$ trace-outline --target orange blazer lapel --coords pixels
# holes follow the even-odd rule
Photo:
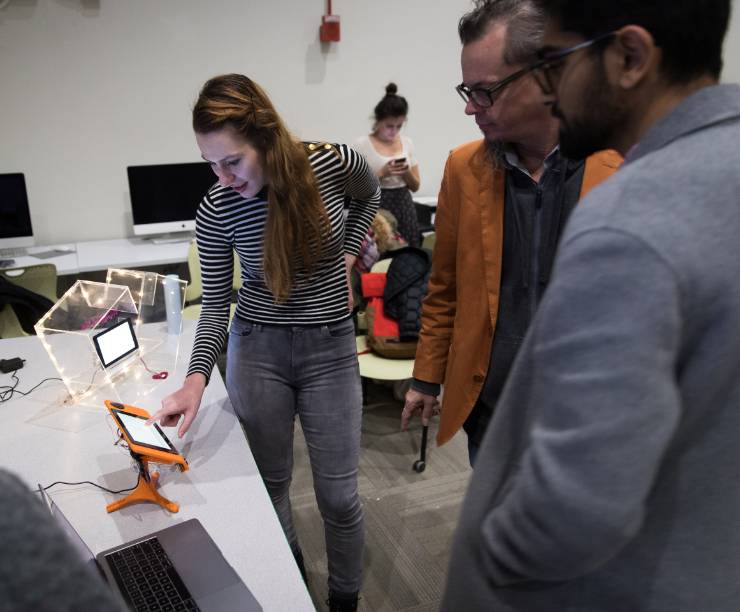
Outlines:
[[[471,169],[474,179],[478,184],[477,201],[473,203],[478,207],[480,215],[480,229],[481,235],[483,270],[487,289],[491,324],[494,328],[497,316],[501,277],[501,263],[503,251],[503,232],[505,188],[505,171],[501,168],[495,168],[486,151],[484,144],[471,160]]]

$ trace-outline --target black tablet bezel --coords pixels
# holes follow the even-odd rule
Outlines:
[[[126,427],[124,422],[118,415],[118,413],[123,413],[130,417],[138,418],[145,421],[149,419],[125,410],[113,408],[108,409],[114,417],[120,429],[125,432],[130,441],[137,446],[154,449],[155,450],[176,455],[181,456],[174,446],[156,422],[152,424],[170,447],[170,451],[165,448],[136,441]]]
[[[101,363],[104,369],[107,369],[139,349],[139,344],[132,323],[131,318],[125,318],[124,320],[100,332],[93,336],[92,340]],[[100,337],[125,324],[128,324],[130,333],[134,341],[134,347],[107,364],[106,364],[100,348],[99,341]]]

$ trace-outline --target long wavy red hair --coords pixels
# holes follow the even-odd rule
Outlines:
[[[204,134],[230,127],[261,154],[268,188],[268,208],[263,247],[263,265],[266,285],[278,303],[289,297],[298,267],[310,274],[323,253],[330,234],[330,223],[304,145],[290,134],[264,90],[248,77],[238,74],[226,74],[209,79],[201,90],[193,109],[192,122],[194,132]]]

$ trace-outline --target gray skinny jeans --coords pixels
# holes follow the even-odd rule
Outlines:
[[[361,430],[362,396],[352,320],[320,326],[272,326],[249,323],[234,317],[229,335],[226,382],[229,398],[244,426],[252,453],[292,550],[298,550],[289,495],[293,463],[293,440],[295,416],[299,417],[307,445],[318,506],[324,521],[330,588],[334,592],[353,593],[360,589],[364,540],[363,514],[357,487],[357,478]]]

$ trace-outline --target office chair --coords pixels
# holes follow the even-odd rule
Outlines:
[[[380,356],[369,349],[367,343],[367,335],[358,335],[356,340],[359,368],[362,384],[363,406],[366,400],[368,379],[386,381],[392,381],[394,385],[394,395],[402,400],[408,387],[408,381],[413,377],[414,359],[393,359]],[[415,472],[420,473],[424,471],[426,466],[426,453],[428,430],[428,426],[423,426],[419,460],[415,461],[412,467]],[[378,260],[371,268],[371,272],[387,272],[391,262],[392,258]]]
[[[433,251],[436,240],[436,234],[433,230],[432,232],[425,234],[422,243],[422,248],[427,249],[430,251]]]
[[[48,298],[55,303],[57,299],[57,271],[54,264],[46,263],[19,268],[13,268],[0,270],[0,275],[13,284]],[[6,305],[0,312],[0,337],[5,338],[20,337],[29,335],[23,329],[11,305]]]
[[[183,313],[183,318],[187,320],[198,320],[201,311],[202,287],[201,270],[196,242],[194,239],[190,245],[188,255],[188,268],[190,279],[186,292],[186,303]],[[234,268],[232,284],[232,291],[238,291],[241,286],[241,268],[239,259],[235,251],[234,254]],[[233,316],[236,308],[236,304],[232,303],[230,309],[230,320]]]
[[[394,381],[398,381],[412,378],[414,359],[391,359],[380,356],[368,349],[366,335],[356,336],[356,341],[360,374],[363,379],[370,379]],[[371,273],[380,273],[388,271],[392,258],[378,260],[371,268]]]

